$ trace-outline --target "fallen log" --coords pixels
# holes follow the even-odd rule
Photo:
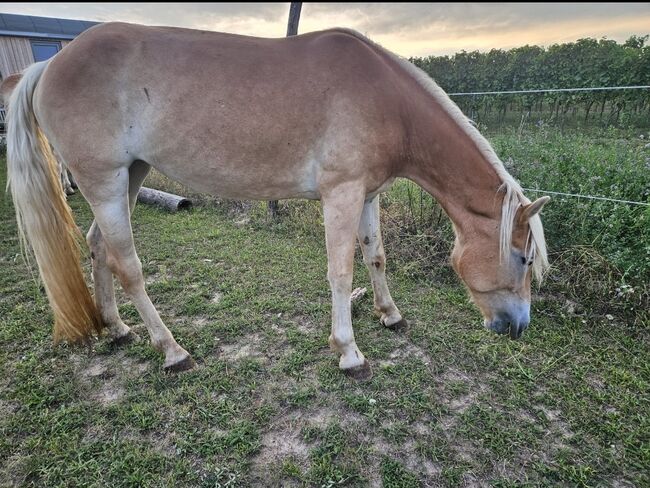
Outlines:
[[[175,212],[182,209],[190,209],[193,203],[189,199],[162,191],[144,187],[142,187],[139,192],[137,197],[137,201],[142,203],[156,205],[172,212]]]

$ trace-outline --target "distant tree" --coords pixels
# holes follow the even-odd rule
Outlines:
[[[429,74],[447,93],[462,92],[521,90],[534,89],[650,85],[650,46],[645,46],[650,36],[633,35],[620,45],[615,40],[586,38],[569,43],[557,44],[544,48],[537,46],[526,46],[505,50],[494,49],[486,53],[462,51],[451,56],[434,56],[410,58],[412,62]],[[554,118],[561,117],[569,111],[583,110],[585,121],[599,112],[599,119],[603,118],[607,106],[609,117],[617,120],[623,110],[631,110],[636,113],[649,108],[648,92],[643,90],[623,90],[617,91],[572,92],[536,94],[457,97],[456,101],[470,118],[480,113],[490,115],[495,108],[501,119],[509,106],[529,113],[535,108],[540,111],[545,108]]]
[[[633,35],[624,43],[624,47],[637,48],[635,49],[643,48],[646,42],[650,36],[649,35],[641,36]]]

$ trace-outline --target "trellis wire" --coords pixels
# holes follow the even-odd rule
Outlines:
[[[607,201],[635,205],[646,206],[650,207],[650,203],[632,201],[616,199],[605,197],[587,195],[575,194],[543,190],[538,189],[522,188],[523,190],[528,191],[534,192],[551,194],[572,197],[589,199]]]
[[[558,92],[573,92],[596,91],[619,90],[644,89],[650,89],[650,85],[638,85],[634,86],[604,87],[569,88],[549,89],[518,90],[500,91],[468,92],[449,93],[448,96],[463,96],[486,95],[511,94],[551,93]],[[527,191],[579,198],[605,201],[650,207],[650,203],[623,200],[597,196],[576,194],[536,189],[522,188]]]
[[[574,88],[543,89],[521,90],[497,91],[473,92],[466,92],[448,93],[449,96],[459,96],[482,95],[513,94],[540,93],[567,92],[595,91],[618,90],[645,89],[649,89],[650,85],[640,85],[638,86],[606,87],[596,87]]]

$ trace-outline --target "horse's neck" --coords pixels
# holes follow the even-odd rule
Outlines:
[[[415,125],[414,133],[410,134],[409,162],[405,165],[403,175],[419,184],[439,202],[459,230],[477,227],[477,223],[489,220],[500,221],[502,197],[498,190],[502,183],[495,169],[464,129],[442,110],[438,105],[420,115],[424,119]]]

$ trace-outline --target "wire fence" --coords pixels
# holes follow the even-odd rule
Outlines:
[[[522,188],[523,190],[533,192],[549,194],[563,196],[596,200],[627,204],[632,205],[636,205],[650,207],[650,203],[617,199],[606,197],[568,193],[537,189],[526,188]]]
[[[456,92],[448,93],[449,96],[472,96],[495,95],[521,95],[532,94],[555,93],[569,93],[628,90],[646,90],[650,89],[650,85],[635,85],[631,86],[597,87],[561,88],[536,89],[524,90],[483,91],[467,92]],[[526,191],[577,198],[606,201],[623,204],[650,207],[650,203],[618,199],[601,196],[562,192],[541,189],[523,188]]]
[[[601,87],[566,88],[539,89],[521,90],[493,91],[471,92],[466,92],[448,93],[449,96],[463,96],[486,95],[515,94],[532,94],[545,93],[568,92],[602,91],[628,90],[641,89],[650,89],[650,85],[638,85],[636,86]]]

